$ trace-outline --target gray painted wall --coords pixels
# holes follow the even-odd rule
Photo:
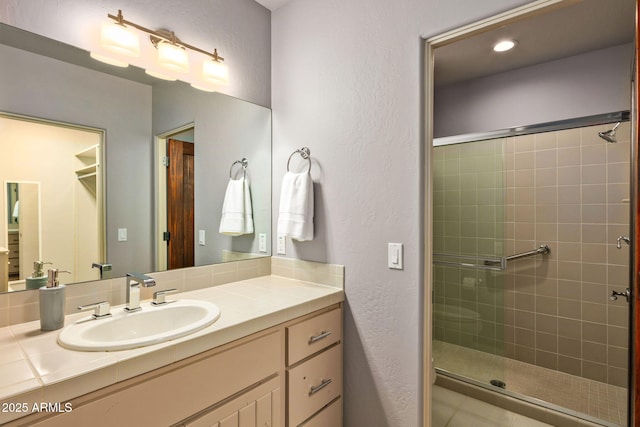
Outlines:
[[[185,42],[206,50],[217,48],[229,68],[230,82],[221,92],[265,106],[270,106],[271,51],[270,34],[270,12],[252,0],[191,0],[187,2],[164,0],[137,0],[133,1],[109,0],[92,1],[80,0],[3,0],[0,4],[0,21],[45,36],[85,49],[90,51],[99,30],[101,23],[108,20],[107,14],[115,14],[121,8],[126,19],[152,29],[164,28],[174,31],[179,38]]]
[[[625,44],[570,57],[456,84],[438,87],[434,95],[434,136],[438,137],[497,130],[524,125],[530,125],[630,109],[631,74],[633,55],[633,44]]]
[[[264,233],[271,239],[271,111],[264,107],[224,95],[208,93],[193,89],[186,85],[169,85],[156,86],[153,93],[153,134],[160,134],[190,123],[195,123],[195,197],[196,265],[222,262],[222,249],[259,254],[258,235]],[[219,234],[222,205],[229,178],[230,164],[244,157],[248,159],[247,175],[250,181],[254,219],[254,234],[233,237]],[[197,245],[197,230],[206,230],[206,246]],[[236,164],[233,177],[238,178],[240,168]]]
[[[272,98],[274,137],[274,221],[276,221],[280,188],[288,155],[303,144],[311,148],[316,197],[315,221],[317,237],[312,242],[289,243],[287,256],[346,265],[346,293],[344,365],[344,418],[346,426],[417,426],[421,424],[422,398],[420,391],[423,336],[421,314],[424,309],[430,315],[431,309],[422,307],[423,244],[422,209],[423,204],[422,167],[424,152],[421,128],[422,37],[429,37],[525,3],[513,0],[460,1],[410,0],[295,0],[272,14]],[[387,242],[404,242],[405,268],[401,271],[387,269]]]

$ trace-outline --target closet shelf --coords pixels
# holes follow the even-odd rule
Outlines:
[[[92,159],[94,164],[95,162],[96,164],[97,156],[97,152],[99,148],[99,144],[96,144],[81,151],[75,154],[76,157],[82,159]]]
[[[78,179],[81,179],[97,175],[98,164],[93,164],[77,170],[75,172],[77,176]]]

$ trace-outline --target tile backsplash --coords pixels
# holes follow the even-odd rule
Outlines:
[[[344,266],[336,264],[328,264],[301,260],[281,257],[272,257],[271,274],[303,281],[307,281],[311,282],[344,289]]]
[[[180,269],[148,274],[156,279],[156,287],[141,288],[141,300],[152,299],[153,292],[176,288],[180,293],[272,274],[278,276],[317,283],[340,288],[344,288],[344,266],[333,264],[327,264],[280,257],[262,257],[235,261],[218,264]],[[88,282],[76,285],[67,286],[66,295],[66,314],[76,313],[76,306],[102,301],[109,301],[111,305],[125,304],[125,291],[126,279],[122,277],[107,280]],[[39,295],[37,290],[0,294],[0,327],[31,321],[39,319]]]

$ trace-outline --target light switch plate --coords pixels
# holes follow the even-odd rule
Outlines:
[[[266,253],[267,251],[267,235],[263,233],[262,233],[260,234],[259,235],[259,252]]]
[[[403,270],[403,243],[388,243],[388,268],[392,269],[396,269]]]
[[[286,237],[283,235],[279,235],[277,238],[277,254],[284,255],[286,254]]]
[[[205,246],[205,230],[199,230],[199,235],[198,242],[200,246]]]
[[[121,242],[127,241],[127,228],[118,228],[118,241]]]

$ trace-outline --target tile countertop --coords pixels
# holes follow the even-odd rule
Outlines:
[[[58,331],[40,332],[40,321],[33,321],[0,329],[0,424],[30,414],[34,404],[62,402],[150,371],[323,308],[344,300],[344,291],[339,288],[275,276],[263,276],[255,278],[173,295],[167,299],[192,299],[209,301],[219,306],[221,313],[220,318],[210,326],[184,337],[162,343],[135,349],[110,352],[85,352],[65,349],[57,344]],[[85,312],[66,316],[65,325],[71,324],[90,315]],[[122,306],[113,306],[111,311],[122,310]],[[28,410],[21,413],[17,404]]]

